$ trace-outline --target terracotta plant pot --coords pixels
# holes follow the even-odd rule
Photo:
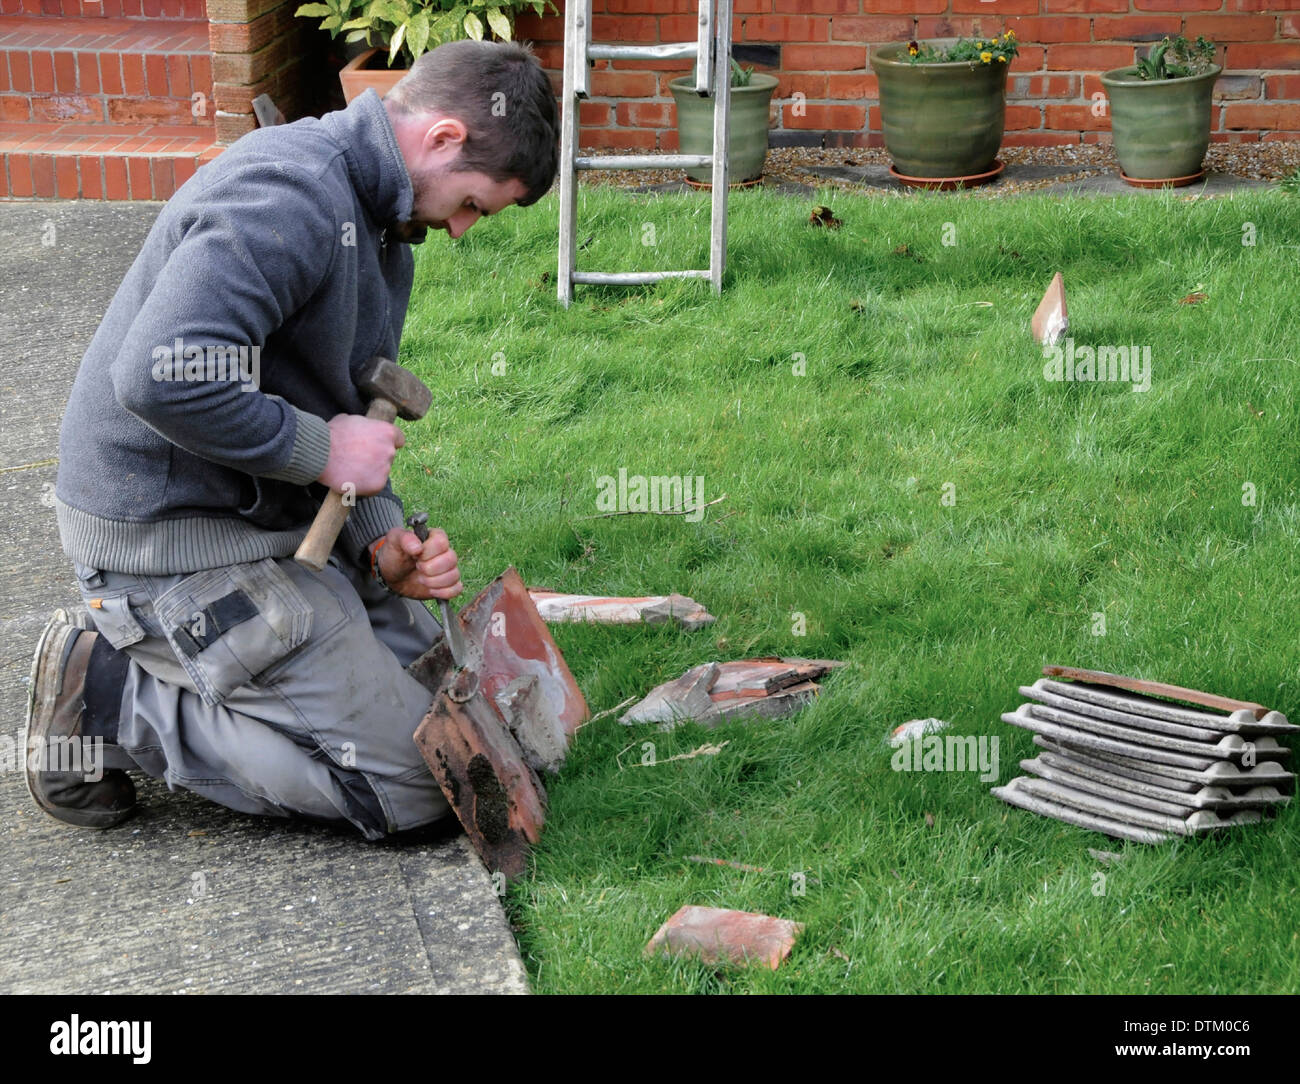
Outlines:
[[[955,178],[984,174],[992,169],[1004,133],[1007,63],[986,64],[963,61],[920,64],[909,63],[906,44],[884,46],[871,56],[871,66],[877,75],[885,144],[897,172],[910,177]]]
[[[350,60],[340,71],[340,79],[346,103],[350,102],[369,88],[374,88],[381,98],[407,74],[407,69],[391,69],[384,66],[383,61],[387,51],[372,47]]]
[[[768,147],[769,114],[771,98],[778,83],[777,77],[757,72],[752,75],[750,85],[730,87],[729,171],[731,184],[755,180],[762,176]],[[693,77],[684,76],[670,80],[669,87],[676,102],[679,151],[684,154],[712,154],[714,99],[697,95]],[[686,170],[689,179],[702,183],[711,183],[711,167]]]
[[[1123,175],[1134,180],[1163,181],[1191,180],[1198,176],[1210,141],[1213,87],[1222,69],[1218,64],[1204,74],[1172,79],[1140,80],[1135,66],[1115,69],[1100,75],[1109,98],[1114,147]]]

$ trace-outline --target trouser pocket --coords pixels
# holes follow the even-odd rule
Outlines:
[[[311,636],[313,613],[310,603],[273,558],[196,573],[180,581],[157,598],[153,606],[165,637],[205,703],[216,706],[230,694],[285,658]]]
[[[74,567],[79,583],[79,589],[96,629],[114,649],[122,650],[141,641],[149,633],[139,619],[139,613],[132,605],[132,593],[139,600],[147,600],[147,593],[139,583],[130,581],[107,586],[104,574],[88,566],[74,562]]]

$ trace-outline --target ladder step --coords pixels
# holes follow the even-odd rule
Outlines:
[[[579,170],[623,170],[695,168],[713,165],[713,155],[655,154],[653,155],[629,155],[579,156],[574,158],[574,167]]]
[[[575,284],[634,285],[644,285],[677,278],[706,279],[711,277],[710,270],[686,270],[682,271],[658,271],[633,273],[583,272],[574,271],[571,278]]]
[[[687,43],[671,43],[647,46],[631,45],[589,44],[587,48],[588,59],[650,59],[661,60],[694,58],[698,55],[699,47],[697,41]]]

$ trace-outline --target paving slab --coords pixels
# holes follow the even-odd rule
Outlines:
[[[1060,177],[1059,183],[1047,183],[1027,194],[1106,196],[1142,194],[1153,195],[1165,190],[1142,189],[1128,185],[1109,167],[1084,164],[1062,165],[1025,163],[1012,163],[1007,165],[999,180],[978,189],[995,195],[1005,185],[1047,181]],[[870,163],[856,166],[839,165],[802,167],[803,172],[831,180],[853,184],[868,190],[901,194],[918,191],[903,185],[891,175],[887,164]],[[1240,190],[1271,187],[1270,182],[1239,177],[1231,174],[1209,171],[1203,181],[1174,191],[1181,195],[1220,196]],[[818,190],[814,185],[768,175],[761,186],[763,190],[798,197],[814,197]],[[680,179],[634,187],[630,191],[643,193],[700,192]]]
[[[20,750],[31,652],[50,609],[78,601],[70,566],[59,547],[50,494],[55,477],[59,424],[77,366],[111,297],[159,213],[160,204],[76,203],[0,204],[0,434],[0,881],[0,993],[353,993],[528,992],[526,975],[512,933],[488,874],[454,823],[424,829],[398,840],[369,843],[345,830],[238,814],[137,774],[140,812],[118,829],[98,832],[67,827],[40,812],[25,791]]]
[[[1205,178],[1194,184],[1175,189],[1145,189],[1132,186],[1124,182],[1114,171],[1103,171],[1090,176],[1047,187],[1039,191],[1051,194],[1062,194],[1092,196],[1147,194],[1158,195],[1162,192],[1172,192],[1180,196],[1222,196],[1237,191],[1272,187],[1269,182],[1219,172],[1207,171]]]
[[[1161,190],[1142,189],[1128,185],[1112,169],[1090,165],[1064,165],[1013,163],[1007,165],[999,180],[987,186],[988,191],[996,193],[1000,182],[1012,183],[1037,182],[1060,177],[1061,181],[1035,190],[1032,194],[1126,195],[1156,192]],[[860,166],[810,166],[807,172],[828,178],[882,190],[907,191],[906,187],[890,175],[888,165],[869,164]],[[1205,180],[1178,190],[1180,194],[1221,195],[1240,189],[1269,187],[1268,182],[1237,177],[1227,173],[1207,172]]]

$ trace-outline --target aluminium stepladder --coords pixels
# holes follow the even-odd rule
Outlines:
[[[560,201],[558,299],[567,307],[571,302],[575,284],[642,285],[673,278],[710,279],[714,293],[720,293],[726,255],[732,0],[699,0],[698,38],[696,42],[643,45],[600,44],[591,42],[591,0],[570,0],[566,3],[560,161]],[[710,267],[706,270],[672,270],[625,273],[575,270],[577,187],[577,171],[592,169],[637,169],[694,168],[708,165],[712,168],[712,189]],[[591,60],[681,59],[696,58],[696,93],[714,98],[713,155],[664,154],[585,156],[578,154],[579,101],[589,96]]]

